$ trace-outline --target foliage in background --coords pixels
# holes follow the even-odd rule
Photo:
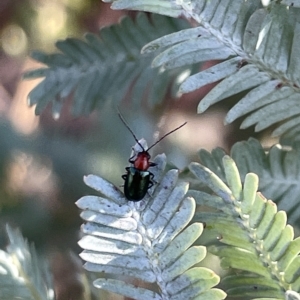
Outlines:
[[[0,253],[0,297],[4,300],[19,299],[30,300],[34,299],[49,300],[55,299],[54,290],[52,280],[52,276],[49,270],[47,263],[40,258],[38,258],[36,251],[33,245],[29,245],[27,241],[25,241],[18,230],[13,230],[7,226],[7,232],[9,239],[9,244],[6,251],[1,250]]]
[[[36,105],[36,113],[40,114],[50,102],[52,105],[53,115],[58,118],[64,100],[73,92],[73,113],[77,115],[88,114],[96,108],[101,109],[107,101],[120,102],[130,90],[129,96],[135,105],[146,95],[149,106],[153,106],[161,102],[165,96],[169,85],[174,79],[182,77],[182,74],[190,74],[192,70],[189,65],[171,72],[164,72],[160,69],[151,69],[151,62],[155,54],[140,55],[141,48],[150,41],[158,37],[187,28],[188,24],[185,20],[171,19],[153,14],[149,20],[145,14],[139,14],[134,23],[129,17],[125,17],[119,24],[104,28],[97,35],[89,33],[85,34],[85,41],[70,38],[57,42],[56,47],[63,53],[49,55],[36,51],[31,56],[48,67],[26,72],[25,79],[45,77],[43,81],[29,93],[29,99],[30,105]]]
[[[134,103],[146,95],[151,106],[162,102],[170,84],[177,86],[175,94],[191,92],[211,83],[217,84],[199,103],[198,112],[203,112],[215,103],[228,100],[235,95],[238,99],[226,116],[227,124],[243,116],[242,129],[255,125],[256,132],[276,125],[273,135],[282,137],[285,144],[291,145],[290,150],[278,145],[266,152],[255,139],[232,146],[232,160],[219,148],[212,152],[200,151],[201,160],[210,170],[196,163],[190,164],[190,170],[201,182],[187,194],[194,197],[198,206],[194,215],[194,209],[186,208],[187,214],[176,219],[180,213],[179,207],[169,208],[175,200],[181,201],[185,195],[176,196],[175,179],[168,182],[171,171],[157,181],[158,188],[150,190],[146,200],[134,205],[128,204],[117,188],[99,177],[87,177],[86,182],[106,197],[85,196],[77,204],[83,210],[82,217],[87,223],[83,227],[84,236],[79,244],[84,250],[81,257],[87,261],[86,268],[91,271],[122,275],[157,284],[159,288],[158,294],[155,287],[140,288],[120,280],[98,279],[94,281],[94,286],[138,299],[181,299],[188,296],[192,299],[222,299],[226,295],[219,289],[211,289],[218,281],[218,276],[211,271],[205,275],[203,269],[189,268],[203,259],[205,248],[220,258],[222,268],[232,270],[221,280],[222,288],[230,296],[245,299],[300,299],[299,260],[299,238],[294,239],[294,229],[286,222],[295,223],[299,220],[298,209],[300,168],[297,162],[300,154],[298,144],[300,123],[299,96],[300,77],[299,1],[274,1],[267,7],[263,7],[260,0],[245,1],[241,0],[200,0],[184,1],[114,0],[111,8],[141,10],[177,18],[183,15],[199,26],[187,28],[188,23],[165,17],[138,15],[135,23],[126,17],[120,24],[102,30],[99,36],[88,34],[85,42],[70,38],[55,45],[63,52],[55,55],[36,52],[33,56],[48,67],[27,72],[26,78],[46,77],[29,95],[32,106],[36,103],[36,112],[40,113],[51,101],[54,117],[58,117],[65,98],[74,93],[73,111],[77,114],[89,113],[95,108],[102,110],[104,102],[113,103],[121,101],[128,92]],[[199,62],[218,60],[215,65],[205,70],[194,72]],[[179,234],[172,218],[186,226],[193,216],[193,223]],[[277,206],[259,193],[258,189],[276,202],[283,211],[277,211]],[[200,248],[191,245],[198,236]],[[198,228],[198,222],[205,222],[206,229]],[[209,187],[210,192],[199,187],[203,183]],[[198,232],[191,234],[190,230],[197,227]],[[205,292],[214,291],[209,298]],[[149,214],[154,223],[148,223]],[[133,225],[127,231],[125,224]],[[179,182],[179,193],[183,189]],[[176,291],[171,287],[178,284]],[[150,69],[150,61],[155,69]]]
[[[293,240],[294,234],[292,226],[286,225],[287,217],[284,211],[277,212],[276,205],[270,200],[265,199],[262,194],[257,193],[258,185],[258,176],[253,173],[246,174],[243,186],[237,167],[232,159],[228,156],[224,156],[223,164],[227,185],[217,176],[208,169],[197,163],[191,163],[190,169],[200,181],[205,183],[215,194],[190,190],[189,194],[195,198],[198,205],[212,207],[215,211],[196,212],[194,219],[204,222],[211,237],[219,236],[219,242],[212,239],[212,245],[208,246],[209,251],[221,258],[221,266],[225,269],[236,269],[240,272],[224,278],[228,295],[257,299],[264,297],[274,299],[284,299],[291,290],[298,292],[300,288],[297,271],[299,267],[298,250],[300,238]]]
[[[135,27],[129,19],[125,19],[121,25],[106,29],[100,35],[102,42],[94,36],[86,35],[87,43],[83,43],[77,40],[69,39],[63,42],[58,42],[57,47],[65,54],[45,55],[37,53],[32,56],[50,67],[26,73],[25,78],[45,77],[45,80],[30,93],[29,98],[32,105],[37,103],[37,114],[41,111],[49,101],[53,102],[54,113],[59,113],[61,101],[77,87],[74,99],[74,108],[77,113],[84,113],[83,106],[87,113],[96,106],[96,102],[113,96],[121,100],[130,83],[135,81],[140,69],[128,62],[140,58],[143,62],[150,53],[157,54],[151,66],[167,70],[183,67],[187,68],[191,65],[210,60],[222,60],[212,67],[193,75],[187,69],[183,70],[187,77],[180,86],[179,91],[185,93],[193,91],[208,84],[224,79],[212,89],[199,104],[198,111],[203,112],[211,105],[242,92],[248,92],[228,113],[225,122],[230,123],[242,116],[248,114],[240,128],[246,128],[256,124],[255,129],[259,131],[284,121],[273,133],[276,136],[293,133],[293,139],[297,136],[300,120],[300,112],[296,106],[299,95],[300,78],[298,71],[300,67],[298,51],[300,47],[298,35],[298,8],[275,4],[268,9],[262,8],[260,0],[244,1],[234,1],[194,1],[173,5],[171,0],[167,6],[166,15],[178,16],[182,14],[197,21],[201,26],[179,31],[157,39],[147,44],[143,32],[156,32],[160,35],[183,29],[182,25],[167,29],[165,20],[160,18],[151,20],[154,25],[152,29],[143,15],[138,16]],[[118,0],[113,2],[113,8],[124,9],[141,9],[163,14],[162,7],[169,1],[158,1],[149,5],[149,1],[136,1]],[[153,74],[153,78],[165,88],[161,90],[151,89],[158,100],[163,98],[168,82],[166,74],[162,76],[165,81]],[[141,96],[149,81],[141,73],[138,82],[138,95]],[[111,70],[110,63],[121,61],[118,74]],[[114,52],[109,53],[107,48],[110,44],[115,47]],[[144,44],[142,56],[138,52]],[[113,94],[118,85],[119,94]],[[156,37],[149,34],[149,40]],[[84,98],[86,104],[81,107]],[[133,100],[137,99],[133,92]],[[158,25],[164,22],[164,26]],[[150,60],[146,60],[147,66]],[[136,43],[138,47],[133,48]]]

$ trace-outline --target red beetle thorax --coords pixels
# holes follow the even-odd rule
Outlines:
[[[150,164],[149,161],[151,157],[147,151],[143,151],[138,153],[136,159],[134,161],[134,167],[139,170],[144,171],[145,171],[149,168]]]

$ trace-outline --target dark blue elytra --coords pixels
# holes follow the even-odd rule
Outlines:
[[[151,172],[147,171],[143,171],[139,170],[134,167],[126,167],[127,174],[125,174],[121,177],[125,180],[124,187],[124,193],[126,198],[131,201],[138,201],[142,200],[145,196],[147,192],[147,191],[153,184],[152,180],[154,176]]]

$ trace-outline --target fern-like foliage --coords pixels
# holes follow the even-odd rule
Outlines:
[[[38,258],[36,251],[33,245],[28,245],[28,242],[24,240],[20,232],[7,226],[7,231],[9,239],[9,244],[6,251],[0,250],[0,300],[7,300],[17,299],[28,300],[55,300],[52,283],[52,278],[50,274],[46,263]]]
[[[113,0],[112,8],[121,9],[141,9],[163,14],[178,16],[182,14],[198,22],[199,27],[188,29],[162,37],[151,42],[142,49],[143,53],[150,53],[159,49],[164,50],[153,60],[153,67],[163,66],[168,69],[209,60],[221,60],[219,63],[186,79],[179,88],[182,93],[193,91],[208,84],[219,82],[202,100],[198,107],[198,112],[204,112],[210,106],[231,96],[236,95],[242,92],[246,95],[227,113],[226,122],[230,123],[242,116],[247,115],[240,128],[245,128],[255,125],[255,130],[259,131],[277,123],[282,122],[273,133],[276,136],[287,134],[292,131],[293,136],[298,134],[300,121],[299,95],[300,89],[300,61],[299,57],[300,41],[299,35],[300,29],[300,14],[299,9],[293,6],[289,7],[282,5],[277,1],[273,1],[269,7],[263,8],[260,0],[245,1],[241,0],[211,0],[172,1],[160,0],[155,1],[143,0]],[[282,1],[293,5],[289,1]]]
[[[191,163],[190,169],[198,179],[206,184],[213,191],[214,195],[199,191],[189,191],[190,195],[194,196],[198,205],[205,205],[213,208],[216,212],[197,212],[194,219],[206,222],[206,230],[212,236],[219,238],[208,250],[221,258],[221,266],[226,269],[230,268],[235,270],[235,274],[225,278],[224,283],[227,288],[226,292],[230,295],[247,299],[299,299],[300,285],[299,275],[300,263],[299,257],[300,247],[300,238],[294,239],[293,227],[286,225],[287,217],[284,211],[277,211],[277,206],[271,200],[267,200],[262,194],[257,192],[258,186],[258,175],[249,172],[245,177],[243,186],[236,164],[229,156],[224,156],[223,163],[227,185],[215,174],[207,168],[197,163]]]
[[[51,101],[54,116],[58,117],[64,101],[70,94],[74,93],[73,113],[77,115],[90,113],[93,109],[102,107],[105,101],[121,101],[129,91],[133,102],[139,104],[145,95],[150,107],[162,101],[171,82],[175,81],[175,88],[181,82],[179,78],[182,74],[191,72],[190,66],[170,72],[164,72],[158,68],[154,69],[149,66],[155,54],[145,55],[140,54],[141,49],[144,45],[152,40],[170,33],[189,27],[188,23],[184,19],[178,20],[157,15],[153,15],[150,19],[145,14],[139,13],[134,23],[129,17],[123,18],[119,24],[101,29],[99,34],[86,33],[84,41],[72,38],[57,42],[56,46],[62,53],[48,54],[38,51],[31,53],[34,59],[46,65],[46,67],[26,72],[24,78],[28,79],[39,78],[45,79],[29,93],[29,105],[36,105],[36,113],[40,114]]]
[[[265,151],[257,139],[251,138],[247,141],[239,142],[232,147],[230,155],[235,161],[243,182],[247,173],[252,172],[258,175],[260,179],[259,186],[259,190],[267,197],[271,199],[277,204],[279,208],[287,212],[290,224],[298,224],[300,220],[299,216],[300,212],[299,202],[300,188],[299,178],[300,174],[300,147],[296,145],[293,147],[283,147],[279,144],[273,146],[269,151]],[[222,180],[226,182],[226,178],[222,160],[226,154],[224,150],[220,148],[216,148],[210,153],[204,149],[199,152],[201,163],[217,174]]]
[[[204,230],[201,223],[195,223],[186,227],[194,215],[195,207],[195,200],[185,196],[189,184],[182,182],[177,184],[178,170],[170,170],[162,178],[162,173],[166,163],[165,155],[159,155],[153,161],[158,164],[153,170],[157,184],[141,202],[135,202],[127,201],[122,193],[114,186],[102,178],[92,175],[85,177],[85,183],[100,192],[105,197],[93,196],[86,196],[77,201],[78,207],[84,210],[80,216],[87,222],[81,227],[85,236],[80,240],[79,244],[84,250],[81,254],[82,259],[86,261],[85,268],[90,271],[118,275],[125,275],[128,279],[133,278],[149,283],[157,285],[159,289],[143,288],[121,280],[100,278],[94,281],[94,286],[100,288],[136,299],[225,299],[225,292],[212,287],[219,283],[219,277],[212,271],[206,268],[193,266],[201,261],[206,256],[206,248],[202,246],[191,246]]]

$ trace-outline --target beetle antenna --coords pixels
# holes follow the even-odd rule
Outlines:
[[[124,118],[121,114],[120,111],[118,111],[118,115],[121,120],[126,127],[131,133],[138,145],[140,146],[143,151],[145,151],[144,147],[141,144],[138,140],[136,136],[129,126]]]
[[[181,128],[188,123],[186,122],[176,128],[169,132],[163,136],[157,141],[146,150],[148,151],[152,148],[162,140],[169,135],[174,132]]]

